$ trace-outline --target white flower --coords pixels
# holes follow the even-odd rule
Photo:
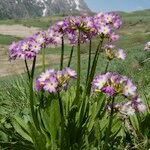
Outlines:
[[[128,80],[125,82],[127,82],[124,87],[123,90],[123,94],[126,96],[134,96],[137,88],[131,81],[132,80]]]
[[[135,109],[130,106],[130,108],[129,106],[127,110],[126,111],[127,115],[130,115],[128,116],[133,115],[135,114]]]
[[[29,49],[29,44],[26,42],[24,42],[21,47],[22,51],[25,51]]]
[[[106,84],[107,80],[107,76],[105,75],[101,75],[96,79],[95,83],[96,89],[100,89],[99,90]]]
[[[124,51],[122,50],[124,49],[118,49],[118,50],[115,54],[116,58],[124,60],[126,57],[126,55]]]
[[[144,50],[149,50],[150,48],[150,41],[146,43],[145,46]]]
[[[50,69],[52,70],[47,70],[40,75],[39,81],[42,83],[49,79],[50,76],[55,72],[54,69]]]
[[[141,103],[137,105],[137,108],[139,112],[143,112],[146,111],[146,105],[145,105],[142,103]]]
[[[131,106],[131,102],[130,101],[126,103],[121,107],[120,112],[123,114],[128,115],[131,116],[129,115],[134,115],[135,113],[135,109]]]
[[[104,34],[105,35],[109,34],[110,32],[110,27],[106,25],[107,26],[101,26],[99,30],[99,32]]]

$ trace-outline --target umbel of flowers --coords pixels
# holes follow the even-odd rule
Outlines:
[[[81,31],[80,37],[80,42],[83,43],[87,42],[92,38],[96,36],[102,36],[109,40],[107,41],[109,42],[113,42],[118,41],[119,37],[115,32],[115,30],[119,29],[122,23],[121,18],[115,13],[98,13],[98,14],[92,17],[86,16],[68,17],[63,20],[58,22],[54,25],[48,29],[48,31],[43,32],[39,32],[36,34],[24,40],[17,42],[12,43],[12,44],[9,49],[10,53],[9,52],[10,59],[14,59],[18,58],[23,59],[30,59],[34,57],[42,48],[47,47],[53,44],[56,45],[61,44],[61,38],[66,35],[67,38],[70,42],[70,44],[77,44],[78,42],[78,32]]]
[[[62,90],[67,90],[68,83],[70,79],[75,79],[76,77],[76,72],[73,70],[69,68],[65,68],[65,69],[60,71],[56,71],[53,69],[46,70],[46,71],[41,74],[39,78],[37,78],[35,86],[36,91],[46,91],[50,93],[56,93],[61,91]]]
[[[101,74],[96,76],[94,79],[92,83],[92,90],[97,93],[101,92],[105,94],[109,97],[115,97],[120,96],[125,97],[123,98],[130,100],[127,102],[123,102],[116,104],[114,103],[112,104],[115,110],[116,108],[120,113],[128,115],[134,114],[136,112],[142,112],[146,110],[146,106],[144,105],[139,97],[138,95],[137,97],[137,88],[130,79],[129,79],[125,76],[120,76],[122,75],[112,72],[108,72],[105,74]],[[109,108],[111,108],[110,106]]]
[[[94,131],[94,124],[96,120],[103,119],[104,115],[99,118],[97,113],[96,118],[92,118],[92,123],[89,121],[91,120],[90,109],[95,107],[93,105],[99,103],[100,99],[95,103],[91,102],[91,99],[94,99],[94,94],[101,93],[106,97],[107,101],[102,107],[97,107],[98,110],[102,108],[103,114],[111,114],[107,116],[109,122],[105,132],[105,136],[102,138],[105,149],[110,149],[109,143],[111,136],[111,131],[114,117],[114,113],[129,115],[135,114],[135,112],[143,112],[147,109],[137,93],[137,88],[130,79],[117,73],[112,72],[108,72],[111,61],[116,59],[125,60],[126,55],[123,49],[119,48],[115,48],[115,42],[120,38],[115,32],[121,27],[122,23],[120,16],[113,12],[109,12],[107,13],[99,13],[92,17],[84,15],[80,16],[69,16],[51,26],[47,31],[39,32],[30,37],[20,41],[12,43],[9,48],[9,56],[10,60],[14,60],[18,58],[24,60],[29,79],[30,99],[30,105],[32,118],[35,129],[40,137],[45,137],[46,141],[44,146],[48,149],[72,149],[79,143],[83,141],[88,141],[88,137],[86,140],[83,138],[90,136]],[[51,69],[47,69],[45,65],[45,48],[52,46],[61,46],[61,53],[60,66],[59,70]],[[81,76],[82,72],[81,67],[81,43],[89,43],[89,47],[87,63],[88,63],[85,85],[82,88],[81,83],[82,83]],[[69,100],[68,104],[65,108],[65,103],[62,99],[64,93],[70,92],[68,85],[72,78],[77,80],[74,93],[68,98]],[[107,63],[103,74],[95,75],[99,58],[101,53],[104,53]],[[34,76],[36,61],[36,57],[41,53],[42,55],[42,72],[35,80]],[[72,46],[68,63],[65,67],[64,61],[65,41]],[[77,61],[76,71],[70,68],[70,67],[75,45],[77,48],[76,62]],[[97,47],[94,53],[94,57],[92,57],[92,40],[97,38]],[[117,103],[116,104],[115,99],[120,96],[128,101]],[[41,107],[40,103],[46,100],[47,102],[45,107]],[[32,64],[31,71],[28,65],[28,60],[32,60]],[[150,44],[146,43],[145,50],[150,49]],[[93,125],[89,127],[93,129],[92,133],[88,129],[88,124]],[[76,133],[72,137],[72,132]],[[56,107],[52,109],[51,105]],[[55,111],[50,113],[50,110]],[[74,138],[78,133],[79,135]],[[64,112],[68,112],[65,115]],[[92,143],[98,143],[97,141]],[[38,149],[38,145],[35,149]],[[77,149],[81,149],[82,146]],[[45,150],[46,148],[41,147]]]
[[[25,60],[26,59],[32,59],[39,53],[41,49],[45,47],[47,42],[46,32],[38,32],[37,34],[33,35],[33,36],[21,41],[17,42],[18,43],[14,42],[13,42],[11,46],[9,48],[9,55],[10,59],[15,59],[17,58]]]

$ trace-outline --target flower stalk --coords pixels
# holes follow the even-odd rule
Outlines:
[[[86,83],[87,84],[89,77],[91,64],[91,58],[92,44],[92,40],[90,40],[89,45],[89,51],[88,64],[87,74]]]
[[[42,70],[45,71],[45,48],[43,48],[42,51]]]
[[[30,73],[28,65],[26,58],[25,59],[25,65],[28,76],[29,82],[30,80]]]
[[[78,36],[78,40],[77,53],[77,79],[76,92],[76,99],[80,98],[79,97],[80,89],[80,83],[81,69],[81,64],[80,59],[81,61],[80,50],[80,43],[81,45],[80,40],[80,30],[77,31],[79,31]]]
[[[63,142],[64,138],[63,137],[64,133],[65,121],[64,117],[63,108],[62,100],[60,94],[59,90],[58,93],[58,98],[60,110],[61,117],[61,121],[60,134],[60,146],[62,150]]]
[[[114,115],[114,107],[115,97],[112,97],[112,101],[111,105],[112,105],[109,119],[109,123],[107,129],[106,128],[106,133],[105,138],[106,136],[105,140],[104,149],[108,150],[109,149],[108,144],[110,138],[112,126]]]
[[[107,73],[109,67],[110,61],[108,60],[106,65],[105,72],[103,73]]]
[[[35,126],[39,131],[40,129],[38,123],[38,121],[35,113],[34,106],[34,94],[33,85],[34,75],[35,69],[36,59],[36,55],[33,60],[32,68],[31,72],[30,81],[30,106],[32,118]]]
[[[72,59],[74,48],[74,44],[71,49],[70,55],[67,67],[70,67]]]
[[[63,68],[64,56],[64,37],[62,35],[62,39],[60,40],[62,40],[61,47],[61,53],[60,66],[60,70],[64,69]]]
[[[103,36],[100,40],[100,41],[97,47],[94,59],[92,64],[92,68],[91,69],[89,78],[87,84],[86,93],[89,97],[90,96],[91,90],[91,83],[94,77],[96,69],[99,56],[101,47],[102,47],[103,41]]]

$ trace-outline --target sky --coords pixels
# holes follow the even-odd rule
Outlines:
[[[85,0],[85,1],[91,10],[95,12],[104,11],[119,11],[117,10],[129,12],[132,11],[146,9],[150,9],[150,0]]]

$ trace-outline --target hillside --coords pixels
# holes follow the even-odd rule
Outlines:
[[[149,54],[143,51],[145,43],[150,40],[150,15],[147,14],[150,13],[150,10],[143,10],[145,11],[141,11],[129,13],[120,12],[121,15],[123,19],[123,25],[121,29],[119,31],[120,39],[117,44],[117,47],[125,49],[127,53],[127,59],[124,63],[123,67],[120,67],[120,64],[116,62],[115,65],[112,66],[115,71],[116,67],[118,71],[134,78],[134,80],[140,84],[147,84],[146,86],[148,86],[148,81],[150,80],[149,68],[150,62],[142,63],[143,61],[149,57]],[[0,70],[1,76],[16,74],[25,72],[24,71],[24,65],[19,62],[20,61],[10,63],[8,60],[7,52],[8,46],[12,41],[17,41],[24,37],[28,36],[31,32],[32,29],[33,33],[38,31],[39,30],[47,29],[49,26],[58,20],[62,20],[63,16],[54,16],[52,17],[42,17],[26,19],[5,20],[1,20],[0,22],[0,33],[1,31],[0,40],[0,52],[1,58],[0,60],[1,68]],[[52,61],[54,56],[54,58],[60,58],[59,57],[59,48],[49,48],[47,51],[47,57],[49,58],[47,62],[49,65],[49,61],[54,63],[50,63],[50,67],[57,66],[58,64],[57,59],[55,60],[57,61]],[[85,60],[83,66],[83,70],[86,64],[87,54],[86,56],[87,51],[85,51],[89,48],[87,48],[88,45],[84,45],[82,48],[83,57],[81,58]],[[66,60],[70,52],[70,47],[66,46],[65,52],[66,58]],[[99,69],[103,70],[103,64],[100,64],[100,65]],[[93,50],[95,50],[95,46],[94,42],[97,42],[93,40]],[[7,28],[1,28],[1,27],[7,25]],[[124,68],[129,67],[128,71]],[[16,30],[16,25],[17,27],[17,33]],[[7,32],[4,34],[5,30]],[[40,60],[40,55],[39,57],[39,62]],[[8,32],[11,31],[11,34]],[[144,74],[143,76],[143,72],[144,70]],[[13,24],[14,26],[11,25]]]
[[[70,13],[70,14],[79,12],[83,11],[86,12],[90,12],[90,10],[84,0],[0,0],[0,19],[5,19],[26,18],[35,17],[40,16],[38,17],[45,16],[59,14],[66,14]]]

